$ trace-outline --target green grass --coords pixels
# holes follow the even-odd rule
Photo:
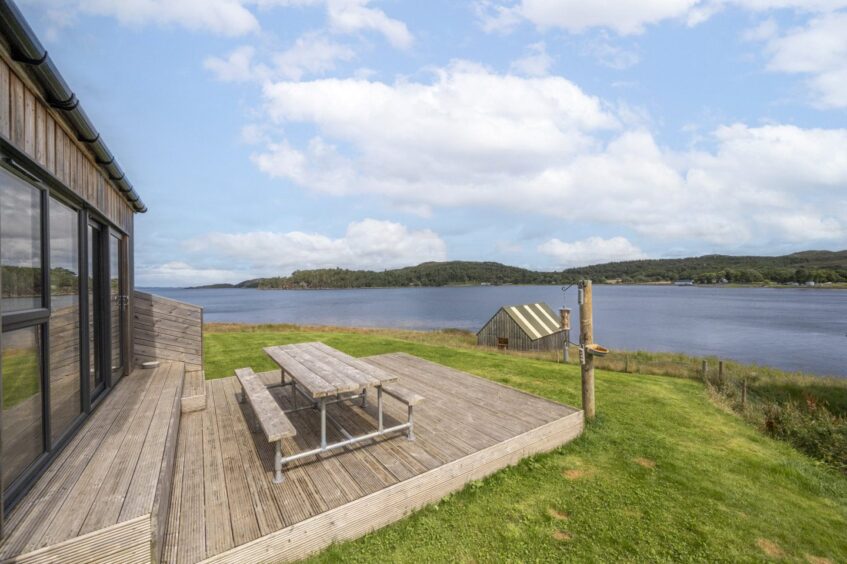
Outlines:
[[[2,396],[2,404],[4,409],[10,408],[40,392],[40,369],[37,355],[35,351],[28,349],[20,350],[6,350],[3,355],[2,362],[3,367]]]
[[[790,446],[762,435],[735,415],[712,402],[702,384],[688,379],[597,371],[598,418],[579,439],[551,453],[529,458],[397,523],[358,540],[332,547],[314,558],[318,561],[400,562],[445,561],[748,561],[828,559],[833,562],[847,562],[847,478],[802,454]],[[483,351],[464,346],[463,337],[447,333],[420,334],[395,331],[357,331],[256,327],[247,329],[212,328],[206,332],[206,370],[209,378],[229,376],[235,367],[274,368],[261,351],[262,346],[317,339],[356,356],[403,351],[562,402],[579,406],[579,367],[542,360]]]

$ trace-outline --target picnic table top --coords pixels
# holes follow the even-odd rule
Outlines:
[[[342,393],[355,392],[366,388],[380,386],[397,380],[397,375],[357,359],[320,342],[302,343],[267,347],[263,349],[270,357],[314,399],[332,396]]]

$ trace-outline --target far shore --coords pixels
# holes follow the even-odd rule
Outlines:
[[[217,285],[182,287],[168,287],[173,289],[192,290],[225,289],[251,289],[273,291],[313,291],[336,290],[376,290],[422,288],[468,288],[514,286],[520,287],[529,286],[568,286],[564,284],[483,284],[454,284],[438,286],[423,286],[419,285],[403,286],[376,286],[342,287],[296,288],[274,288],[270,287],[258,288],[240,287],[233,285]],[[784,284],[740,284],[728,283],[726,284],[697,284],[677,286],[683,288],[753,288],[823,290],[847,290],[847,283],[817,284],[813,286]],[[623,283],[594,282],[594,285],[611,286],[676,286],[674,282],[660,281],[662,282]]]

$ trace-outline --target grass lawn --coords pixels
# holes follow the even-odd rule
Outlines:
[[[764,436],[736,416],[714,405],[699,382],[668,377],[597,371],[598,418],[579,439],[551,453],[527,459],[397,523],[358,540],[332,547],[314,558],[319,561],[401,562],[460,561],[770,561],[847,562],[847,478],[782,443]],[[581,381],[576,366],[455,346],[449,334],[388,331],[300,330],[291,327],[236,329],[211,327],[205,331],[207,378],[229,376],[236,367],[251,366],[258,371],[275,367],[260,350],[264,346],[317,339],[356,356],[402,351],[578,407]]]

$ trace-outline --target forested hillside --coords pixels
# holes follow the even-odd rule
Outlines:
[[[286,277],[263,278],[245,281],[231,287],[271,289],[348,288],[507,284],[569,284],[583,278],[589,278],[596,282],[645,283],[672,282],[683,279],[691,279],[700,284],[766,284],[847,283],[847,251],[808,251],[779,257],[710,255],[692,258],[643,260],[609,263],[555,272],[542,272],[509,266],[494,262],[428,262],[416,266],[378,272],[341,269],[322,269],[297,271]],[[219,288],[228,285],[214,285]]]

